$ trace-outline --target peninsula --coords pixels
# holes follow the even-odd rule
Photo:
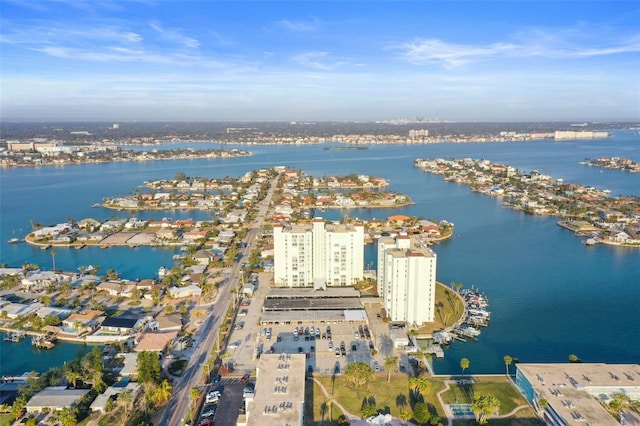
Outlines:
[[[474,191],[487,195],[502,198],[504,206],[533,215],[550,215],[562,218],[558,225],[575,232],[577,236],[586,237],[585,244],[602,244],[640,248],[640,196],[610,197],[608,190],[601,190],[572,183],[567,183],[536,171],[523,173],[510,166],[499,164],[493,164],[487,160],[474,160],[466,157],[456,159],[416,159],[414,165],[426,172],[441,175],[448,181],[466,184]]]

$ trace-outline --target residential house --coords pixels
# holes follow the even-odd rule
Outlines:
[[[174,286],[169,289],[169,295],[173,298],[184,298],[196,296],[198,297],[202,295],[202,289],[196,285],[190,285],[183,287],[176,287]]]
[[[37,393],[28,401],[25,407],[28,413],[34,413],[48,411],[60,411],[66,407],[73,407],[77,405],[80,399],[91,391],[88,389],[67,389],[63,386],[59,387],[48,387]]]
[[[99,325],[100,319],[104,317],[105,313],[100,310],[93,310],[87,309],[70,315],[62,321],[63,327],[67,331],[74,329],[76,334],[84,329],[92,329]]]
[[[134,318],[112,317],[108,317],[101,323],[101,331],[108,333],[116,333],[120,335],[124,335],[131,334],[143,323],[143,319]]]
[[[178,335],[179,331],[171,331],[146,332],[141,335],[139,340],[135,346],[135,352],[141,352],[145,351],[162,353],[165,349]]]
[[[154,319],[150,324],[150,328],[154,331],[177,331],[181,330],[182,326],[182,315],[178,313],[174,313],[170,314],[166,314],[160,315]]]

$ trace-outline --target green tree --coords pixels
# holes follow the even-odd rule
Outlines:
[[[77,423],[77,416],[76,409],[72,407],[64,407],[59,414],[59,418],[63,426],[75,426]]]
[[[509,376],[509,367],[511,364],[513,360],[511,356],[507,355],[505,355],[503,359],[506,367],[506,375]]]
[[[61,321],[59,317],[55,315],[51,314],[46,317],[44,321],[46,326],[59,326],[61,323]]]
[[[189,394],[191,402],[192,408],[191,406],[192,413],[192,417],[195,417],[195,413],[196,403],[200,396],[200,392],[199,388],[195,387],[192,387]]]
[[[120,424],[125,424],[133,408],[133,396],[131,391],[122,391],[118,396],[116,402],[116,406],[120,414]]]
[[[390,382],[390,375],[392,370],[393,368],[394,370],[397,365],[399,358],[396,356],[387,356],[384,361],[384,367],[387,371],[387,381]]]
[[[631,404],[631,400],[629,396],[621,393],[615,393],[612,399],[609,403],[609,407],[614,413],[618,414],[627,409],[628,409]]]
[[[347,367],[344,372],[343,376],[355,389],[359,389],[363,388],[374,375],[374,370],[368,363],[360,362],[349,363]]]
[[[28,426],[37,426],[37,422],[36,418],[32,417],[28,419],[25,425]]]
[[[464,377],[465,371],[468,367],[469,369],[470,362],[467,358],[462,358],[460,361],[460,366],[462,370],[462,374]]]
[[[431,416],[427,407],[424,402],[418,402],[414,405],[413,412],[413,418],[420,424],[425,424],[429,422]]]
[[[14,418],[19,418],[22,413],[23,410],[27,403],[27,399],[24,395],[19,395],[14,401],[12,406],[11,413]]]
[[[161,380],[161,364],[158,356],[155,352],[143,351],[139,353],[138,352],[137,361],[138,381],[142,383],[151,382],[157,384],[159,384]]]
[[[571,363],[578,363],[582,362],[580,358],[576,355],[574,354],[570,354],[568,358]]]
[[[431,382],[426,375],[421,375],[417,376],[413,376],[408,378],[408,384],[414,398],[417,399],[420,394],[425,394],[430,390],[432,386]]]
[[[47,295],[44,295],[40,297],[40,302],[44,304],[45,306],[49,306],[51,303],[52,299],[51,297]]]
[[[500,403],[496,396],[492,394],[477,394],[474,396],[474,400],[471,406],[472,410],[476,416],[479,424],[486,424],[490,415],[496,412],[500,408]]]
[[[363,418],[367,418],[376,415],[378,411],[376,406],[375,404],[370,402],[367,402],[363,404],[361,408],[360,413]]]

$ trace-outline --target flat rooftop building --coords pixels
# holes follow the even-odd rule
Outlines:
[[[265,354],[259,359],[256,371],[256,381],[254,399],[248,403],[246,412],[247,426],[283,425],[302,426],[304,421],[305,373],[306,358],[304,354]]]
[[[262,315],[260,320],[262,324],[293,324],[307,322],[315,323],[316,322],[325,323],[346,321],[350,322],[367,322],[367,316],[358,291],[351,287],[328,288],[324,290],[316,290],[307,286],[306,288],[270,288],[264,302]]]
[[[640,365],[628,364],[572,363],[550,364],[529,364],[517,363],[516,368],[516,383],[531,405],[541,412],[540,401],[545,400],[547,404],[544,414],[545,421],[550,425],[582,424],[587,425],[620,425],[603,407],[598,399],[606,403],[617,393],[622,393],[634,400],[640,399]]]

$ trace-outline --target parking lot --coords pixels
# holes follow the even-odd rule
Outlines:
[[[201,411],[201,416],[196,424],[197,426],[201,420],[209,419],[217,426],[235,426],[237,422],[240,410],[243,408],[243,391],[245,384],[241,382],[240,378],[225,378],[216,384],[212,384],[207,387],[205,395],[209,392],[216,390],[220,391],[221,395],[217,403],[213,403],[209,404],[205,403]],[[213,409],[217,412],[212,416],[202,417],[202,414]]]
[[[343,372],[348,362],[364,361],[373,367],[375,362],[382,366],[386,356],[397,354],[393,348],[393,343],[389,335],[388,324],[378,317],[381,305],[375,301],[364,303],[369,321],[288,321],[260,326],[263,303],[269,289],[269,285],[272,273],[261,273],[253,297],[244,298],[245,304],[241,304],[234,328],[230,337],[227,351],[232,355],[229,364],[237,374],[252,373],[255,369],[258,357],[263,353],[307,353],[307,372],[311,368],[314,373],[329,374]],[[337,356],[335,349],[340,348],[341,344],[345,346],[344,356],[340,350]],[[375,348],[376,356],[371,355],[371,348]],[[363,333],[365,326],[369,333]],[[293,336],[297,327],[298,334]],[[407,361],[404,355],[401,360]]]

